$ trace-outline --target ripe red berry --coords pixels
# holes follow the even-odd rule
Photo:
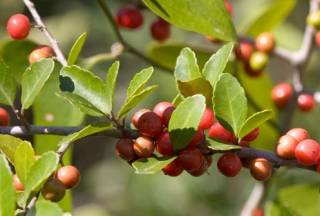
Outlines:
[[[122,158],[127,161],[131,161],[135,159],[135,153],[133,147],[133,141],[131,139],[125,138],[121,138],[116,145],[116,151],[117,155],[121,157]]]
[[[10,123],[10,117],[8,112],[4,109],[0,107],[0,126],[8,126]]]
[[[262,52],[254,52],[250,58],[249,64],[253,71],[263,71],[268,63],[269,59],[268,55]]]
[[[225,153],[220,157],[218,161],[217,166],[220,172],[224,175],[228,177],[233,177],[237,175],[240,171],[242,167],[241,161],[239,157],[236,154],[228,152],[226,153]]]
[[[135,8],[131,8],[125,7],[127,8],[123,8],[118,11],[116,19],[119,26],[131,29],[135,29],[139,27],[143,24],[143,16],[140,10]]]
[[[315,36],[315,41],[318,47],[320,47],[320,32],[317,32]]]
[[[142,158],[146,158],[152,156],[153,152],[154,152],[155,146],[154,141],[147,137],[138,137],[135,141],[133,146],[135,154],[139,157]]]
[[[177,159],[175,160],[169,164],[165,166],[162,170],[166,176],[167,175],[174,177],[180,175],[183,171],[183,167],[179,164],[181,163],[178,163]]]
[[[204,131],[202,129],[198,129],[196,133],[190,142],[187,146],[186,148],[191,149],[198,147],[204,140],[205,138]]]
[[[28,17],[22,14],[16,14],[12,16],[11,16],[8,21],[7,24],[7,31],[12,38],[17,40],[21,40],[26,38],[28,36],[30,29],[30,21]]]
[[[246,40],[240,40],[238,45],[235,49],[235,54],[238,59],[244,62],[249,62],[250,58],[254,51],[254,49],[252,43]]]
[[[200,150],[198,149],[188,149],[180,152],[178,156],[178,161],[185,170],[190,171],[194,171],[200,169],[205,159]]]
[[[261,34],[255,39],[255,45],[256,49],[260,51],[265,53],[269,53],[273,51],[274,48],[276,43],[274,38],[273,34],[269,33],[270,32],[266,32]]]
[[[165,21],[161,19],[158,20],[152,23],[151,28],[150,27],[151,34],[153,38],[154,39],[161,42],[167,40],[170,35],[171,31],[170,30],[170,24]]]
[[[13,183],[16,190],[17,191],[24,191],[24,186],[17,175],[16,173],[13,177]]]
[[[302,142],[301,141],[309,138],[309,134],[308,131],[302,128],[294,128],[290,130],[286,133],[296,139],[298,142]]]
[[[65,193],[65,187],[63,183],[57,179],[53,178],[50,178],[46,183],[43,188],[41,192],[44,199],[49,200],[54,202],[58,202],[59,201],[64,197]]]
[[[56,176],[57,179],[62,182],[67,189],[73,188],[74,187],[78,185],[80,181],[80,174],[79,170],[75,167],[71,165],[66,165],[68,166],[64,166],[58,169]]]
[[[302,111],[307,112],[311,111],[314,107],[315,106],[315,102],[313,96],[308,94],[303,94],[299,95],[299,96],[297,100],[299,109]]]
[[[229,143],[236,143],[236,138],[233,133],[232,133],[223,127],[220,123],[216,122],[211,127],[208,132],[208,136],[213,139],[224,142]]]
[[[157,104],[156,104],[153,110],[153,112],[157,114],[160,118],[163,124],[163,125],[168,126],[169,121],[173,112],[175,108],[175,107],[172,103],[163,101],[165,102],[161,102]]]
[[[207,160],[204,160],[202,164],[199,169],[191,171],[188,171],[189,174],[195,177],[197,177],[201,176],[205,173],[207,172],[208,167]]]
[[[295,157],[295,150],[299,142],[293,137],[287,134],[281,137],[280,138],[278,144],[276,148],[276,152],[280,157],[288,159],[291,159]]]
[[[231,3],[227,0],[224,0],[224,3],[227,10],[230,15],[233,15],[233,7]]]
[[[279,108],[284,108],[282,107],[286,106],[293,94],[293,89],[291,85],[287,83],[280,83],[273,87],[271,96],[273,101]]]
[[[147,109],[142,109],[138,111],[132,116],[132,120],[131,120],[133,125],[136,127],[134,128],[138,128],[138,122],[140,118],[143,114],[147,112],[151,112],[151,110]]]
[[[260,132],[260,129],[258,128],[256,128],[253,130],[248,134],[242,138],[243,141],[247,141],[250,142],[255,140],[258,136]]]
[[[42,46],[39,46],[30,53],[28,59],[30,64],[31,64],[44,58],[49,58],[53,56],[54,56],[54,51],[50,46],[44,45],[40,45]]]
[[[200,122],[199,127],[200,128],[204,130],[209,128],[213,125],[214,121],[214,113],[210,108],[206,108],[204,112]]]
[[[269,161],[263,158],[257,158],[253,160],[252,160],[250,164],[250,172],[251,174],[256,180],[261,181],[265,181],[269,179],[272,175],[272,166]]]
[[[168,132],[164,132],[163,134],[159,136],[159,137],[156,141],[156,148],[159,153],[165,156],[172,156],[174,154],[174,150],[171,142],[169,133]]]
[[[163,129],[162,123],[160,117],[156,114],[153,112],[146,112],[140,116],[138,123],[138,127],[137,127],[141,135],[142,134],[144,136],[153,137],[157,137],[162,133]]]
[[[319,159],[320,157],[320,147],[319,143],[314,140],[310,139],[305,139],[307,140],[304,140],[299,143],[298,144],[295,150],[295,156],[297,160],[300,164],[308,166],[309,165],[315,165]]]

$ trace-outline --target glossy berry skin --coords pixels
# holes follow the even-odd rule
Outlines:
[[[293,137],[287,134],[281,137],[280,138],[278,144],[276,148],[276,151],[277,155],[283,158],[287,159],[291,159],[295,157],[295,150],[299,142]]]
[[[318,10],[316,11],[315,11],[311,13],[307,16],[307,21],[308,25],[309,25],[315,28],[316,29],[320,29],[320,11]]]
[[[44,199],[49,200],[53,202],[56,202],[61,201],[65,194],[65,187],[63,183],[57,179],[53,178],[50,178],[46,183],[43,188],[41,192]]]
[[[231,3],[227,0],[224,0],[224,2],[227,12],[231,15],[233,15],[233,7]]]
[[[241,161],[239,157],[236,154],[228,152],[229,153],[224,153],[219,159],[217,165],[218,168],[220,172],[224,175],[228,177],[233,177],[237,175],[240,171],[242,167]]]
[[[123,138],[119,140],[116,145],[116,152],[118,156],[127,161],[131,161],[135,159],[135,153],[133,147],[133,141],[131,139],[125,138]]]
[[[30,26],[30,21],[28,17],[22,14],[16,14],[12,16],[11,16],[8,21],[7,24],[7,31],[8,33],[11,37],[12,38],[16,40],[20,40],[25,39],[28,35],[30,30],[31,24]]]
[[[250,58],[249,64],[252,69],[252,70],[256,71],[260,71],[264,70],[266,66],[268,63],[269,59],[268,55],[262,52],[254,52]]]
[[[147,112],[151,112],[151,110],[147,109],[142,109],[140,110],[135,113],[134,114],[132,117],[131,121],[135,128],[138,128],[138,122],[140,118],[143,114]]]
[[[39,46],[30,53],[28,59],[30,64],[31,64],[40,60],[44,58],[49,58],[53,56],[54,56],[54,51],[50,46],[42,45],[40,46]]]
[[[181,166],[186,170],[191,172],[200,169],[205,160],[205,157],[204,157],[199,149],[187,149],[189,150],[184,150],[180,152],[177,159]]]
[[[165,21],[161,19],[157,20],[158,21],[153,22],[150,28],[151,34],[153,38],[154,39],[160,42],[162,42],[169,38],[170,34],[171,34],[170,25],[170,24]]]
[[[251,42],[244,40],[240,40],[238,45],[235,49],[235,54],[238,59],[244,62],[249,62],[250,58],[254,51],[254,48]]]
[[[201,119],[199,126],[199,128],[204,130],[207,129],[208,129],[213,125],[214,121],[214,113],[210,108],[206,108]]]
[[[152,156],[153,153],[155,149],[155,146],[154,141],[147,137],[138,137],[135,141],[133,146],[135,154],[139,157],[142,158],[146,158]]]
[[[255,46],[257,50],[265,53],[269,53],[272,52],[276,44],[273,34],[269,33],[270,32],[266,32],[261,34],[255,39]]]
[[[204,130],[200,129],[198,129],[196,133],[190,142],[187,146],[187,149],[193,149],[199,146],[204,140],[205,139]]]
[[[175,107],[172,103],[164,101],[165,102],[160,102],[154,106],[153,112],[157,114],[160,118],[163,124],[163,125],[168,126],[169,121],[173,112],[175,108]]]
[[[24,186],[17,175],[16,173],[13,177],[13,183],[16,190],[17,191],[24,191]]]
[[[253,160],[252,160],[250,164],[250,172],[251,174],[256,180],[261,181],[265,181],[269,179],[272,175],[272,166],[270,163],[270,162],[263,158],[257,158]]]
[[[298,106],[301,111],[308,112],[314,109],[315,105],[315,102],[313,96],[308,94],[302,94],[300,95],[299,95],[297,100]]]
[[[146,112],[140,116],[138,123],[138,127],[137,127],[141,135],[142,134],[144,136],[153,137],[157,137],[162,133],[163,129],[162,122],[159,116],[153,112]]]
[[[308,166],[315,165],[319,159],[320,157],[320,146],[318,142],[314,140],[310,139],[306,139],[298,143],[298,144],[295,150],[295,156],[297,160],[300,164]]]
[[[119,10],[116,17],[117,22],[119,26],[130,29],[134,29],[138,28],[142,25],[144,20],[141,11],[135,8],[123,8]]]
[[[292,128],[294,129],[290,129],[287,133],[287,135],[289,135],[296,139],[298,142],[302,142],[301,141],[309,138],[309,134],[308,131],[302,128]]]
[[[277,106],[277,107],[281,108],[285,107],[293,95],[293,89],[291,85],[287,83],[280,83],[273,87],[271,96],[273,101]]]
[[[73,188],[79,184],[80,180],[80,174],[79,170],[75,167],[71,165],[67,165],[60,168],[58,170],[56,174],[56,178],[62,182],[67,189]]]
[[[213,139],[224,142],[229,143],[236,143],[236,138],[233,133],[232,133],[223,127],[220,123],[216,122],[211,127],[208,132],[208,136]]]
[[[183,172],[183,167],[179,164],[181,163],[178,163],[177,159],[175,160],[169,164],[165,166],[162,170],[165,175],[168,175],[173,177],[178,176]]]
[[[315,41],[318,47],[320,47],[320,32],[317,32],[315,36]]]
[[[5,109],[0,107],[0,126],[8,126],[10,123],[10,116],[9,114]]]
[[[165,132],[161,135],[160,135],[156,141],[156,150],[161,154],[165,156],[171,156],[175,153],[174,152],[173,146],[171,142],[169,133],[167,132]]]
[[[248,134],[241,139],[244,141],[250,142],[253,141],[259,136],[260,130],[259,128],[256,128],[253,130]]]

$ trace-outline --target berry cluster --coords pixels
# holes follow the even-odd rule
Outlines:
[[[49,179],[44,185],[41,192],[42,195],[45,199],[50,200],[54,202],[58,202],[59,201],[64,197],[66,189],[71,189],[78,185],[80,181],[80,173],[79,171],[76,167],[69,165],[62,167],[58,169],[56,173],[51,177]],[[16,191],[20,191],[20,192],[24,190],[24,186],[21,182],[17,175],[15,173],[13,180],[13,181]]]
[[[142,13],[138,8],[132,7],[124,7],[119,10],[116,16],[116,20],[118,25],[121,27],[129,29],[136,29],[142,26],[144,21],[144,18]],[[153,22],[150,27],[150,33],[154,40],[156,40],[160,42],[162,42],[169,38],[171,33],[170,24],[168,23],[164,20],[160,18],[159,18]]]

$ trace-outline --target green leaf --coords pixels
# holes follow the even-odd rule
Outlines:
[[[43,200],[41,200],[36,203],[36,215],[34,216],[63,216],[63,212],[61,208],[60,208],[58,204],[49,201]]]
[[[172,101],[172,103],[176,106],[178,106],[184,99],[184,97],[182,95],[178,94],[176,96]]]
[[[24,73],[22,77],[21,85],[22,91],[21,101],[23,110],[28,109],[33,103],[37,95],[38,95],[53,71],[54,69],[54,61],[51,59],[43,59],[39,61],[34,63],[29,67],[27,69]]]
[[[236,78],[229,74],[222,74],[217,82],[215,86],[213,99],[214,109],[215,114],[221,124],[226,128],[233,131],[236,136],[238,137],[240,131],[240,127],[242,126],[246,119],[247,115],[247,101],[245,95],[244,89],[240,85]]]
[[[138,73],[135,74],[128,87],[127,92],[127,98],[129,98],[136,94],[140,93],[143,89],[145,85],[151,77],[153,73],[153,67],[149,67],[149,68],[144,69]]]
[[[163,0],[143,0],[146,5],[155,13],[167,21],[181,28],[192,31],[200,33],[207,36],[212,36],[221,40],[234,41],[236,37],[235,29],[232,23],[229,15],[222,0],[209,1],[207,0],[200,0],[196,1],[192,0],[177,0],[173,1]]]
[[[135,95],[134,95],[130,98],[128,98],[118,113],[118,118],[122,118],[124,117],[135,107],[144,99],[150,95],[157,87],[158,86],[154,85],[146,88],[142,91]]]
[[[227,144],[216,141],[211,139],[207,139],[208,147],[211,149],[218,151],[227,151],[241,149],[241,146],[237,145]]]
[[[17,84],[12,72],[1,57],[0,58],[0,78],[1,76],[0,83],[0,103],[7,105],[13,105],[16,94],[16,92]]]
[[[228,43],[221,48],[214,54],[211,57],[206,63],[203,69],[202,73],[206,79],[210,82],[212,86],[214,86],[219,77],[224,71],[227,65],[230,56],[233,50],[233,43]]]
[[[283,21],[294,8],[296,4],[297,0],[282,0],[284,1],[273,0],[271,4],[267,7],[259,15],[246,29],[245,33],[253,37],[254,37],[263,32],[267,32],[271,31]],[[281,8],[281,10],[278,9]]]
[[[149,157],[151,158],[147,158],[136,160],[132,165],[135,170],[135,173],[138,174],[154,174],[162,170],[162,168],[163,168],[174,160],[175,160],[176,157],[170,158],[161,158]]]
[[[17,148],[20,144],[26,142],[22,140],[13,136],[9,135],[0,135],[0,149],[3,154],[5,154],[5,155],[9,161],[13,164],[14,164],[14,156]]]
[[[85,41],[87,37],[87,33],[86,32],[82,34],[81,34],[75,42],[72,47],[68,57],[68,65],[72,65],[75,64],[81,51]]]
[[[187,98],[178,105],[174,111],[170,120],[168,129],[170,134],[170,138],[175,150],[179,150],[185,147],[191,140],[195,134],[197,130],[205,108],[205,98],[201,95],[196,95]]]
[[[272,111],[270,110],[263,110],[265,111],[258,112],[250,116],[244,123],[241,127],[239,135],[239,138],[241,138],[245,136],[251,132],[253,130],[261,125],[267,121],[272,118]]]
[[[3,216],[14,216],[14,214],[16,206],[16,197],[15,190],[13,184],[13,179],[9,164],[8,163],[3,155],[0,155],[0,215]]]
[[[14,155],[14,166],[17,174],[21,182],[24,184],[26,183],[27,176],[31,168],[35,161],[35,154],[33,149],[30,143],[25,141],[21,143],[17,148]]]
[[[26,181],[25,188],[21,201],[24,207],[29,197],[32,192],[37,192],[45,182],[52,174],[57,168],[59,163],[59,159],[57,154],[53,152],[47,152],[41,156],[41,158],[36,161],[31,168]]]
[[[199,65],[198,67],[196,56],[194,52],[189,48],[184,48],[180,53],[180,54],[177,59],[174,73],[176,80],[184,81],[188,81],[202,76],[200,72]]]
[[[192,96],[196,94],[201,94],[206,97],[206,102],[207,106],[210,106],[212,103],[212,97],[213,89],[209,82],[203,78],[201,77],[188,81],[183,82],[178,80],[177,83],[178,89],[182,96],[183,95],[185,97]]]
[[[284,207],[274,202],[269,202],[266,204],[265,211],[265,215],[268,216],[292,216],[292,215],[287,208]]]
[[[107,101],[109,105],[108,106],[110,111],[109,112],[113,111],[112,110],[114,99],[115,87],[118,74],[120,63],[121,62],[117,61],[112,64],[113,65],[109,68],[108,73],[106,79],[106,89]]]

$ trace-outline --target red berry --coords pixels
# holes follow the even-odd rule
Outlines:
[[[257,208],[252,212],[252,216],[264,216],[264,212],[262,208]]]
[[[155,146],[154,141],[147,137],[138,137],[135,141],[133,146],[135,154],[139,157],[142,158],[146,158],[152,156],[153,152],[154,152]]]
[[[30,21],[28,17],[22,14],[16,14],[12,16],[11,16],[8,21],[7,24],[7,31],[12,38],[18,40],[24,39],[28,36],[30,29]]]
[[[296,139],[298,142],[302,142],[301,141],[309,138],[309,134],[308,131],[302,128],[294,128],[290,130],[286,133]]]
[[[272,92],[272,99],[275,104],[280,108],[282,108],[285,106],[286,106],[293,94],[293,89],[291,85],[287,83],[280,83],[273,87]]]
[[[295,156],[295,150],[299,142],[293,137],[287,134],[281,137],[280,138],[278,144],[276,148],[276,151],[279,156],[283,158],[290,159],[294,158]]]
[[[180,175],[183,171],[183,167],[179,164],[181,163],[178,163],[177,159],[175,160],[169,164],[165,166],[162,170],[163,171],[165,175],[173,176],[174,177]]]
[[[320,157],[320,147],[319,143],[314,140],[310,139],[305,139],[307,140],[304,140],[299,143],[298,144],[295,150],[295,156],[298,162],[304,165],[308,166],[309,165],[315,165]]]
[[[10,117],[8,112],[4,109],[0,107],[0,126],[8,126],[10,123]]]
[[[166,40],[170,35],[170,24],[165,21],[161,19],[157,20],[158,21],[153,22],[150,29],[152,37],[156,40],[161,42]]]
[[[157,114],[160,118],[163,124],[163,125],[168,126],[169,121],[173,112],[175,108],[175,107],[172,103],[168,102],[160,102],[154,107],[153,112]]]
[[[226,153],[225,153],[220,157],[218,161],[217,166],[220,172],[224,175],[228,177],[233,177],[237,175],[240,171],[242,167],[241,161],[239,157],[236,154],[228,152]]]
[[[140,116],[138,123],[138,127],[137,127],[141,135],[142,134],[143,136],[154,137],[158,137],[162,132],[163,128],[161,120],[159,116],[153,112],[146,112]]]
[[[227,10],[230,15],[233,15],[233,7],[231,3],[227,0],[224,0],[224,3]]]
[[[13,177],[13,183],[16,190],[17,191],[24,191],[24,186],[17,175],[16,173]]]
[[[250,172],[251,174],[256,180],[261,181],[265,181],[269,179],[272,175],[272,166],[269,161],[263,158],[257,158],[253,160],[252,160],[250,164]]]
[[[44,58],[49,58],[53,56],[54,56],[54,51],[50,46],[42,45],[40,46],[39,46],[30,53],[28,59],[29,59],[29,63],[31,64]]]
[[[248,62],[249,61],[251,56],[254,51],[253,44],[246,40],[240,40],[238,45],[235,49],[235,54],[238,59],[244,62]]]
[[[133,147],[133,141],[131,139],[125,138],[121,138],[116,145],[116,151],[117,155],[121,157],[122,158],[127,161],[131,161],[135,159],[135,155]]]
[[[256,128],[253,130],[248,134],[242,138],[243,141],[247,141],[250,142],[255,140],[258,136],[260,132],[260,129],[258,128]]]
[[[54,202],[58,202],[59,201],[64,197],[65,193],[65,187],[63,183],[57,179],[53,178],[50,178],[46,183],[43,188],[41,192],[44,199],[49,200]]]
[[[140,118],[143,114],[147,112],[151,112],[151,110],[147,109],[142,109],[138,111],[132,116],[132,120],[131,120],[133,125],[136,127],[134,128],[138,128],[138,122]]]
[[[200,128],[204,130],[209,128],[213,125],[214,121],[214,113],[211,109],[207,108],[206,108],[204,112],[200,122],[199,127]]]
[[[255,39],[255,45],[257,50],[262,51],[260,52],[268,53],[272,52],[274,48],[276,43],[274,38],[273,34],[269,33],[270,32],[266,32],[261,34]]]
[[[156,148],[159,153],[165,156],[172,156],[174,154],[174,150],[171,142],[169,133],[168,132],[164,132],[156,141]]]
[[[198,177],[204,174],[204,172],[205,174],[208,168],[207,160],[204,160],[202,164],[199,169],[191,171],[188,171],[189,174],[195,177]]]
[[[307,112],[311,111],[314,107],[315,106],[315,102],[313,96],[308,94],[303,94],[299,95],[299,96],[297,100],[299,109],[302,111]]]
[[[216,140],[228,143],[236,143],[236,138],[233,133],[232,133],[223,127],[220,123],[216,122],[211,127],[208,132],[208,136],[213,139],[217,139]]]
[[[64,166],[58,169],[56,176],[56,178],[62,182],[67,189],[73,188],[74,187],[78,185],[80,181],[80,174],[79,170],[75,167],[71,165],[66,165],[68,166]]]
[[[196,133],[190,142],[187,146],[188,149],[192,149],[197,147],[203,142],[205,138],[204,131],[202,129],[198,129]]]
[[[315,41],[318,47],[320,47],[320,32],[317,32],[315,36]]]
[[[139,27],[143,24],[143,16],[140,10],[135,8],[130,8],[126,7],[128,8],[123,8],[118,11],[117,16],[117,23],[122,27],[128,28],[131,29],[135,29]]]
[[[200,169],[201,166],[205,159],[200,150],[198,149],[187,149],[189,150],[184,150],[179,153],[178,157],[178,161],[185,170],[190,171],[194,171]]]

